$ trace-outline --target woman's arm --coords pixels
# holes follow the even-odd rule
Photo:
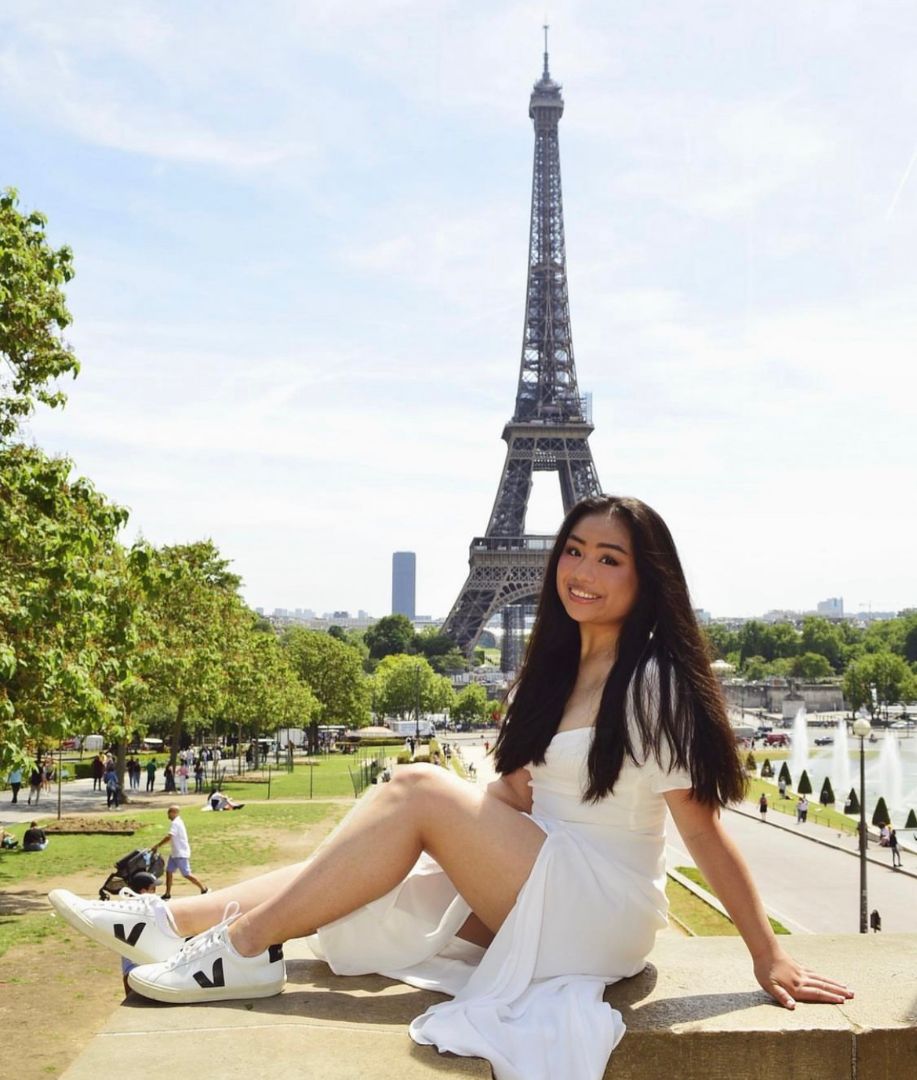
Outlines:
[[[522,812],[529,813],[532,808],[532,793],[529,784],[531,776],[528,770],[524,767],[504,775],[487,785],[486,790],[487,794]]]
[[[723,829],[717,809],[695,801],[690,791],[677,790],[665,792],[665,798],[681,836],[702,873],[728,912],[751,954],[756,977],[761,986],[781,1004],[792,1010],[797,1000],[840,1004],[853,996],[853,991],[843,984],[803,968],[782,949],[770,925],[746,863],[734,843]]]

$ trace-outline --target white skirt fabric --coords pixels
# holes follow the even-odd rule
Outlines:
[[[453,1000],[433,1006],[409,1026],[413,1040],[445,1051],[488,1059],[498,1080],[601,1080],[610,1054],[624,1033],[622,1017],[603,1001],[604,986],[642,970],[660,920],[629,871],[604,858],[579,828],[531,815],[547,838],[509,916],[486,951],[454,937],[471,911],[435,860],[423,855],[406,879],[384,897],[323,928],[309,941],[313,949],[336,973],[354,975],[376,972],[416,986],[453,995]]]

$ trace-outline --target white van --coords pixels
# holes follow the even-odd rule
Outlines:
[[[92,734],[84,737],[82,741],[82,749],[86,751],[97,752],[103,749],[104,745],[104,739],[102,735]]]

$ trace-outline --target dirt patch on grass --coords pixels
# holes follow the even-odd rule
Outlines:
[[[131,834],[141,827],[141,823],[135,820],[116,821],[97,815],[81,817],[68,815],[60,820],[51,822],[42,826],[43,830],[48,834]]]
[[[60,1076],[81,1052],[124,998],[119,957],[79,934],[54,916],[52,927],[42,941],[10,948],[0,959],[0,1028],[4,1033],[3,1059],[15,1063],[15,1080],[46,1080],[50,1076]],[[210,888],[220,888],[256,874],[269,871],[305,859],[333,829],[341,814],[332,814],[329,819],[306,829],[271,830],[270,837],[274,850],[270,861],[257,866],[238,866],[229,871],[203,875]],[[10,918],[35,917],[36,925],[51,912],[46,894],[59,886],[84,896],[96,895],[100,882],[98,873],[24,880],[14,887],[4,889],[0,901],[0,924]],[[192,894],[195,889],[177,875],[173,888],[176,895]]]

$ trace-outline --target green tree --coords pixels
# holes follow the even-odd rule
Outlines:
[[[702,626],[702,630],[707,640],[712,658],[715,659],[728,660],[730,653],[742,651],[739,634],[735,631],[729,629],[721,624],[709,623]]]
[[[904,658],[887,651],[864,654],[849,664],[844,674],[843,683],[844,696],[854,711],[864,706],[874,719],[881,708],[900,701],[913,699],[915,690],[913,673]]]
[[[833,669],[827,658],[820,654],[813,652],[806,652],[792,659],[790,671],[793,676],[804,679],[820,679],[830,677],[833,673]]]
[[[229,624],[237,617],[241,603],[237,591],[240,582],[211,540],[149,550],[148,592],[145,609],[149,622],[146,635],[147,647],[145,670],[154,698],[172,707],[171,758],[173,765],[187,725],[198,726],[208,717],[222,714],[225,702],[226,681],[226,649]]]
[[[416,707],[422,712],[439,711],[438,706],[442,698],[442,677],[436,675],[428,661],[422,657],[403,654],[392,654],[383,658],[377,667],[374,676],[374,693],[377,709],[386,715],[396,715],[402,719],[413,716]]]
[[[308,727],[317,709],[318,704],[312,691],[293,669],[288,652],[283,649],[274,632],[261,630],[253,613],[240,606],[232,632],[225,644],[227,688],[224,699],[224,719],[227,725],[244,729],[255,740],[262,735],[275,733],[281,727]]]
[[[820,803],[825,806],[832,805],[836,802],[830,778],[826,776],[822,786],[819,798]]]
[[[788,788],[792,787],[792,779],[790,771],[786,761],[783,761],[778,774],[778,780],[783,780],[786,784]]]
[[[484,687],[476,683],[471,683],[458,694],[456,703],[452,712],[453,720],[463,724],[469,724],[473,726],[487,722],[488,714],[488,700]]]
[[[72,463],[64,458],[49,458],[37,448],[14,444],[0,447],[0,717],[0,767],[21,759],[28,740],[44,741],[95,728],[105,729],[118,718],[99,681],[108,659],[104,639],[112,621],[113,557],[118,548],[116,535],[127,519],[127,511],[107,501],[86,479],[70,479]]]
[[[745,679],[749,681],[760,681],[764,679],[769,672],[767,662],[762,656],[750,656],[741,664],[741,672]]]
[[[773,775],[773,767],[769,759],[766,758],[762,766],[761,774],[762,778],[771,778]]]
[[[891,824],[891,820],[884,797],[880,797],[877,802],[871,819],[871,823],[876,826],[880,827],[885,824]]]
[[[62,287],[73,277],[72,253],[67,246],[55,250],[48,244],[45,234],[46,218],[39,212],[24,214],[18,208],[18,194],[13,188],[0,192],[0,443],[10,439],[38,402],[53,408],[62,405],[66,399],[64,393],[48,384],[62,375],[79,373],[79,365],[75,356],[60,335],[71,321]]]
[[[802,771],[797,791],[798,790],[799,794],[808,795],[812,794],[812,786],[806,770]]]
[[[770,662],[781,658],[786,659],[796,656],[799,646],[799,634],[791,623],[777,623],[769,625],[757,620],[749,620],[738,631],[740,657],[743,664],[748,657],[759,656]]]
[[[842,670],[844,659],[844,641],[838,625],[820,616],[806,616],[803,620],[801,634],[800,649],[803,654],[816,654],[824,657],[833,671],[838,672]]]
[[[362,727],[369,723],[370,687],[368,677],[364,674],[360,649],[342,642],[324,632],[295,627],[284,631],[281,642],[295,673],[309,686],[317,701],[318,707],[313,714],[313,724],[343,724],[350,727]]]
[[[845,806],[845,812],[853,815],[860,813],[860,802],[856,790],[852,787],[848,795]]]
[[[905,829],[917,829],[917,812],[913,807],[909,811],[905,824]]]
[[[403,614],[393,614],[380,619],[365,631],[364,637],[371,658],[378,660],[393,654],[410,654],[416,651],[414,628],[410,620]]]

